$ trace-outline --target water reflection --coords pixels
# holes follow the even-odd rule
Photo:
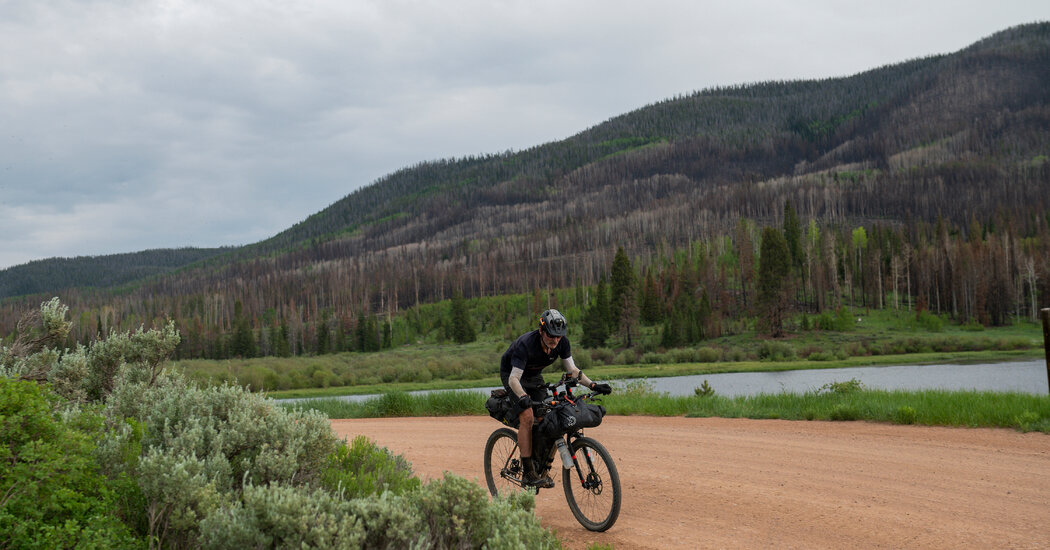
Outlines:
[[[916,390],[931,389],[1015,392],[1046,395],[1048,391],[1046,363],[1040,360],[1004,363],[889,366],[745,373],[732,373],[645,379],[659,392],[665,392],[671,395],[692,395],[705,379],[716,394],[729,397],[782,393],[803,393],[816,390],[825,384],[858,379],[866,388],[889,390]]]

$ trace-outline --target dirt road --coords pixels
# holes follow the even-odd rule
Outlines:
[[[616,549],[726,548],[1050,548],[1050,435],[1002,430],[895,426],[855,422],[802,422],[767,420],[610,417],[598,428],[586,431],[609,448],[620,472],[624,494],[619,521],[606,533],[590,533],[578,525],[567,508],[558,478],[556,488],[537,495],[537,512],[545,526],[555,529],[569,548],[585,548],[594,543],[614,544]],[[406,457],[424,480],[441,476],[445,470],[483,484],[482,455],[487,436],[500,425],[488,417],[333,420],[333,429],[343,438],[362,434]]]

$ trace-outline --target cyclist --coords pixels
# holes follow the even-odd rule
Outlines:
[[[611,393],[611,387],[607,384],[593,382],[574,365],[569,341],[567,337],[567,320],[557,309],[547,309],[540,315],[539,328],[522,335],[511,344],[501,358],[500,375],[503,386],[512,394],[520,423],[517,434],[519,448],[524,469],[524,481],[526,485],[549,488],[554,486],[553,480],[548,476],[541,477],[536,471],[532,458],[532,430],[535,420],[532,408],[533,402],[542,402],[548,395],[540,372],[560,357],[569,376],[579,378],[581,384],[599,393]]]

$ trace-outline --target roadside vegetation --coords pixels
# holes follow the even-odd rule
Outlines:
[[[614,394],[601,398],[609,415],[632,415],[840,421],[867,421],[911,425],[1000,428],[1050,433],[1050,397],[1019,393],[929,390],[919,391],[884,391],[865,388],[856,378],[827,384],[813,392],[768,394],[753,396],[723,397],[705,381],[695,389],[692,396],[671,396],[656,392],[644,380],[615,384]],[[475,391],[445,391],[416,395],[394,391],[361,401],[354,401],[326,398],[282,404],[291,410],[315,410],[331,418],[361,418],[462,415],[485,415],[484,401],[488,396]]]
[[[538,523],[531,494],[521,493],[493,499],[475,482],[451,475],[424,484],[412,475],[410,463],[362,437],[350,443],[336,439],[326,416],[313,411],[289,409],[234,385],[199,385],[165,369],[166,360],[180,339],[173,322],[162,328],[121,333],[73,350],[57,348],[69,332],[68,309],[54,299],[24,317],[12,347],[0,346],[0,460],[0,548],[477,548],[560,548],[558,539]]]

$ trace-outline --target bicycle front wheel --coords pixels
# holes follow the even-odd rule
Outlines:
[[[572,469],[563,469],[562,476],[564,492],[571,511],[581,525],[592,531],[604,531],[612,527],[618,516],[621,504],[621,488],[618,473],[610,454],[599,442],[587,437],[581,437],[573,440],[571,449],[574,465]]]
[[[487,485],[491,495],[506,494],[522,487],[523,469],[521,461],[516,432],[508,428],[500,428],[493,432],[489,437],[485,447],[484,458],[484,468]]]

